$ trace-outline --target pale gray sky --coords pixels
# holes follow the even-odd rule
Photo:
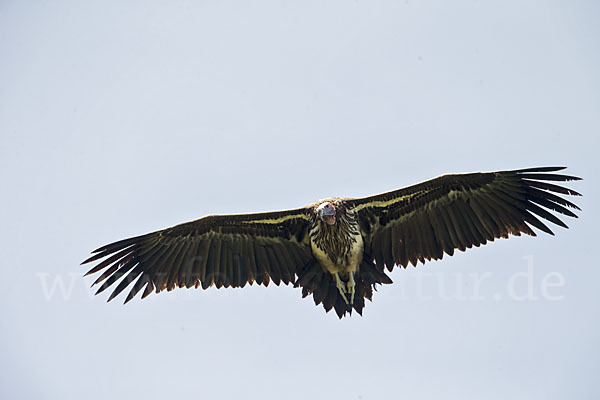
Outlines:
[[[142,398],[361,399],[594,399],[600,397],[597,381],[600,352],[599,267],[594,255],[598,222],[598,134],[600,130],[600,8],[595,1],[304,1],[300,2],[184,1],[1,1],[0,8],[0,145],[2,277],[0,290],[0,398],[69,399]],[[380,288],[361,316],[339,320],[290,287],[255,287],[238,290],[180,290],[121,305],[122,297],[106,305],[106,295],[92,297],[80,262],[99,245],[211,214],[294,208],[327,196],[359,197],[402,187],[445,173],[564,165],[586,180],[569,185],[585,195],[575,201],[584,209],[579,220],[568,220],[569,230],[556,228],[557,237],[513,238],[422,266],[392,272],[395,284]]]

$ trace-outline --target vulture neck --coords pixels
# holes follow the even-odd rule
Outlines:
[[[331,226],[316,216],[310,231],[311,241],[313,245],[325,253],[329,260],[334,264],[340,266],[349,264],[349,258],[352,252],[353,247],[357,242],[357,235],[360,235],[357,220],[354,212],[347,209],[340,202],[336,206],[336,222]]]

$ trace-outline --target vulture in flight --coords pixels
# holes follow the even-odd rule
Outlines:
[[[302,289],[303,298],[312,294],[316,306],[322,304],[327,312],[333,308],[340,318],[355,311],[362,315],[366,299],[371,300],[376,285],[393,283],[386,273],[396,266],[416,266],[419,261],[442,259],[444,252],[451,257],[456,249],[462,251],[494,240],[524,233],[536,237],[533,227],[552,235],[553,233],[540,218],[568,228],[552,211],[571,217],[577,217],[570,209],[580,210],[576,205],[557,194],[580,196],[577,192],[550,182],[573,181],[581,178],[555,173],[565,167],[542,167],[494,172],[444,175],[409,187],[364,198],[328,198],[298,209],[240,215],[212,215],[154,232],[115,242],[98,248],[82,265],[105,258],[85,274],[102,272],[93,285],[102,283],[97,294],[119,282],[109,297],[108,302],[131,285],[125,304],[143,289],[142,299],[154,292],[169,291],[177,287],[243,287],[247,284],[291,284]]]

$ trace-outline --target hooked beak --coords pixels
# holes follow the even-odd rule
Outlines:
[[[335,209],[331,206],[327,207],[322,207],[318,209],[318,212],[321,219],[328,224],[331,225],[335,224]]]

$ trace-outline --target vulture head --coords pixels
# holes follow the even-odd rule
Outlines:
[[[318,206],[316,211],[319,218],[323,221],[330,225],[335,224],[336,220],[335,215],[336,211],[332,203],[327,201],[322,203]]]

